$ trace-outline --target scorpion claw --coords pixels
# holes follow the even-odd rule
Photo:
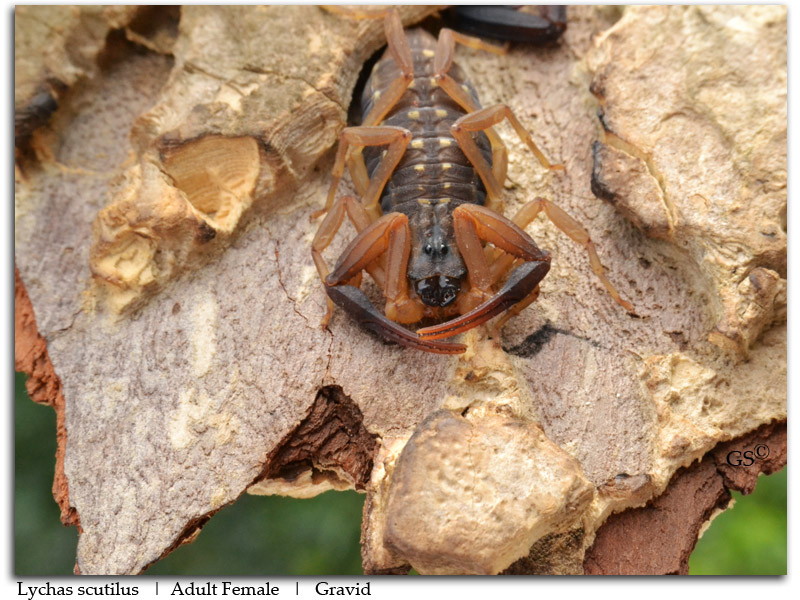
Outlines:
[[[360,289],[350,285],[340,285],[336,286],[327,286],[327,294],[335,303],[360,322],[362,326],[366,327],[386,340],[409,347],[430,352],[442,354],[459,354],[465,351],[467,347],[462,344],[439,342],[423,339],[415,333],[390,320],[378,311]]]
[[[452,336],[473,328],[487,321],[525,299],[536,287],[548,271],[550,266],[549,261],[533,261],[522,264],[514,270],[500,291],[490,299],[472,310],[457,318],[438,325],[417,330],[417,335],[425,341]]]

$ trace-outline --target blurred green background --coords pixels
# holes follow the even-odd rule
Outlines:
[[[224,508],[210,520],[194,543],[183,546],[145,571],[153,575],[301,575],[362,574],[359,543],[361,513],[364,496],[353,492],[329,492],[308,500],[244,495],[234,505]],[[15,433],[14,573],[18,575],[55,575],[73,573],[77,532],[60,524],[58,508],[51,494],[55,449],[55,414],[53,410],[30,402],[24,387],[25,375],[17,374],[15,380]],[[718,516],[700,540],[690,560],[690,575],[773,575],[786,573],[787,523],[787,482],[785,469],[780,473],[760,479],[756,490],[750,497],[735,493],[736,507]]]

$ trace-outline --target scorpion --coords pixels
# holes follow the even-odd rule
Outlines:
[[[464,344],[441,340],[467,331],[506,311],[496,324],[497,331],[512,317],[537,299],[540,283],[550,269],[551,255],[540,248],[524,230],[542,211],[555,226],[587,250],[591,268],[612,298],[630,313],[634,310],[607,278],[594,245],[584,227],[551,201],[540,197],[526,203],[511,220],[502,215],[502,184],[506,177],[507,149],[493,127],[506,120],[547,171],[561,171],[565,167],[550,162],[509,107],[503,103],[482,109],[476,91],[454,59],[455,43],[500,54],[508,49],[445,27],[436,38],[423,29],[404,30],[396,11],[389,9],[382,14],[388,47],[373,69],[362,94],[360,124],[341,131],[325,207],[311,217],[325,216],[312,243],[312,256],[329,298],[322,325],[326,327],[336,305],[385,340],[431,353],[458,354],[467,350]],[[358,232],[330,271],[322,255],[340,229],[346,214]],[[364,270],[374,279],[386,299],[383,315],[360,288]],[[351,194],[335,197],[346,166],[360,199]],[[440,323],[413,331],[404,327],[430,318]],[[552,22],[539,27],[550,35]]]

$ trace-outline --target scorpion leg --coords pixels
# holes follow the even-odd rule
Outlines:
[[[466,89],[457,83],[448,73],[453,63],[456,42],[475,48],[482,49],[501,54],[506,52],[506,48],[487,44],[476,38],[459,34],[449,29],[442,29],[439,36],[434,61],[434,79],[445,92],[469,114],[480,109]],[[490,126],[483,131],[488,138],[492,149],[492,164],[491,168],[474,143],[470,149],[474,155],[469,154],[460,141],[460,146],[477,170],[487,190],[489,206],[499,211],[502,205],[501,185],[491,183],[505,181],[508,158],[507,150],[499,135]],[[479,156],[479,160],[474,156],[475,152]]]
[[[566,6],[552,5],[541,6],[539,15],[518,11],[515,7],[498,5],[494,6],[484,6],[467,5],[452,8],[445,12],[446,22],[463,31],[499,40],[537,44],[553,42],[561,36],[566,28]]]
[[[360,202],[354,196],[347,196],[336,200],[320,226],[312,243],[312,256],[321,279],[324,283],[329,273],[329,269],[323,257],[322,253],[330,244],[340,228],[346,213],[359,233],[369,226],[371,219]],[[382,289],[385,285],[385,275],[381,265],[374,263],[364,268]],[[321,323],[322,327],[326,327],[333,313],[333,301],[328,297],[327,304],[327,311]]]
[[[508,44],[499,45],[488,43],[477,37],[463,34],[448,28],[444,28],[440,31],[439,38],[440,48],[446,47],[450,48],[454,47],[454,43],[457,42],[463,45],[474,49],[488,51],[500,55],[506,54],[508,50]],[[452,63],[452,52],[447,52],[443,57],[449,56],[449,62]],[[450,65],[448,64],[446,69],[444,69],[445,74],[449,69]]]
[[[402,25],[400,18],[392,8],[367,17],[360,11],[354,11],[356,17],[367,18],[373,18],[380,17],[385,18],[384,23],[385,32],[389,52],[402,74],[391,82],[386,90],[382,92],[370,111],[363,119],[361,126],[374,126],[380,123],[401,98],[413,80],[414,76],[413,65],[413,60]],[[354,183],[360,195],[365,196],[367,192],[369,178],[363,157],[361,148],[353,148],[347,154],[347,163]]]
[[[402,327],[394,319],[405,322],[416,322],[423,317],[422,306],[408,297],[406,272],[410,249],[410,235],[407,216],[399,213],[391,213],[382,217],[363,230],[350,244],[340,258],[334,270],[325,280],[326,290],[330,298],[364,326],[391,341],[415,348],[432,352],[450,354],[461,353],[466,349],[463,345],[421,340],[417,334]],[[377,311],[360,289],[346,283],[385,253],[387,254],[387,271],[384,292],[387,301],[386,316]]]
[[[480,109],[456,120],[451,127],[451,132],[464,153],[476,169],[487,190],[488,200],[499,199],[502,193],[502,183],[505,177],[505,164],[502,173],[502,177],[498,178],[494,164],[491,168],[472,137],[473,132],[484,131],[488,134],[493,126],[508,118],[512,126],[520,137],[532,150],[542,166],[550,170],[564,170],[563,165],[555,165],[549,162],[533,141],[530,135],[507,106],[502,104],[484,109]],[[493,266],[492,270],[494,283],[507,271],[512,261],[502,256],[504,267],[499,264]],[[490,256],[496,258],[499,253],[489,251]],[[488,207],[496,210],[492,202],[486,202]]]
[[[327,213],[312,243],[312,256],[321,279],[325,281],[330,272],[321,254],[330,244],[341,225],[346,212],[359,233],[363,232],[369,225],[377,220],[380,214],[378,202],[381,193],[392,172],[402,157],[411,138],[411,133],[407,130],[395,127],[354,127],[345,129],[342,133],[333,169],[333,180],[329,190],[326,207],[311,216]],[[340,200],[334,200],[337,188],[343,174],[348,147],[383,145],[388,144],[388,149],[372,179],[362,183],[361,187],[367,187],[361,203],[352,196],[347,196]],[[364,267],[381,288],[386,288],[386,280],[383,269],[378,262],[372,262]],[[328,308],[321,324],[326,327],[334,308],[329,294]]]
[[[351,148],[347,155],[346,160],[348,169],[353,183],[359,196],[362,197],[366,194],[369,186],[369,176],[363,156],[362,149],[357,147]]]
[[[594,244],[591,240],[587,231],[572,217],[562,209],[552,202],[543,198],[537,198],[524,205],[514,217],[513,222],[524,230],[538,215],[542,210],[554,225],[574,241],[584,247],[588,253],[591,268],[613,299],[630,313],[636,314],[630,302],[623,299],[605,275],[605,271],[601,263]],[[506,255],[498,257],[491,265],[490,270],[494,281],[499,280],[511,265],[514,259]]]
[[[403,28],[402,22],[396,12],[390,9],[386,14],[384,24],[388,50],[402,74],[395,79],[381,95],[375,103],[370,111],[364,118],[362,124],[366,126],[376,125],[382,121],[386,115],[398,102],[414,79],[413,60]]]
[[[384,29],[387,42],[387,49],[397,65],[401,73],[383,92],[370,111],[362,120],[362,125],[367,126],[376,125],[381,122],[403,95],[413,80],[414,76],[412,55],[404,31],[402,22],[396,11],[392,8],[372,11],[334,5],[322,6],[326,11],[356,19],[384,19]]]
[[[324,209],[311,214],[313,219],[330,210],[333,205],[336,191],[343,175],[348,149],[353,146],[357,147],[388,145],[387,152],[371,180],[363,197],[365,207],[373,216],[373,220],[379,216],[378,203],[381,193],[392,172],[402,157],[412,137],[411,132],[403,128],[386,126],[374,127],[359,126],[345,128],[341,135],[332,172],[333,177]]]
[[[425,339],[448,337],[472,328],[522,302],[529,304],[535,299],[536,287],[550,269],[550,255],[538,248],[533,240],[521,228],[498,213],[479,205],[464,204],[455,209],[453,215],[458,246],[467,266],[470,288],[462,308],[465,312],[462,316],[442,324],[418,330],[418,334]],[[517,267],[497,294],[492,295],[493,275],[480,242],[490,243],[516,258],[525,261]]]
[[[462,117],[455,121],[451,127],[452,135],[458,142],[462,150],[472,163],[490,194],[500,194],[502,190],[501,185],[502,180],[490,176],[491,172],[488,164],[472,138],[471,133],[481,131],[490,131],[492,127],[507,119],[523,142],[530,148],[542,166],[549,170],[565,170],[563,165],[550,163],[535,143],[529,133],[522,125],[508,106],[504,104],[499,104],[494,106],[478,110]]]
[[[517,259],[513,256],[496,249],[489,255],[493,259],[490,268],[492,282],[495,283],[508,273],[509,270]],[[538,198],[536,200],[526,203],[516,214],[512,219],[513,223],[523,230],[536,218],[541,210],[542,205]]]
[[[595,247],[587,231],[572,217],[562,209],[550,201],[543,198],[537,198],[528,205],[539,205],[551,222],[571,239],[583,247],[588,253],[591,268],[613,299],[631,314],[636,315],[635,311],[631,303],[621,297],[619,293],[606,276]],[[540,209],[536,207],[534,218]]]

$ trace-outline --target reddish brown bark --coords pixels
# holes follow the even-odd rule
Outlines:
[[[646,506],[611,516],[599,530],[593,545],[586,553],[583,572],[592,575],[631,575],[688,574],[688,561],[702,526],[712,515],[715,510],[727,507],[731,499],[730,490],[736,490],[748,495],[754,490],[757,477],[761,473],[770,474],[784,467],[787,461],[786,422],[767,424],[744,436],[717,446],[698,463],[677,472],[664,493]],[[727,457],[731,451],[752,451],[759,447],[768,447],[768,455],[748,466],[728,464]]]
[[[18,271],[15,266],[15,370],[26,373],[29,377],[26,383],[26,388],[32,400],[38,403],[51,406],[56,412],[57,422],[57,445],[53,495],[60,508],[62,523],[67,526],[74,525],[81,531],[79,515],[75,509],[70,506],[68,482],[64,472],[64,460],[67,435],[64,413],[64,399],[61,382],[55,372],[47,351],[47,344],[38,331],[32,305]]]
[[[341,470],[351,479],[356,489],[363,490],[368,482],[372,468],[374,455],[378,448],[376,436],[368,432],[364,426],[362,414],[357,405],[335,385],[320,390],[308,416],[280,446],[268,461],[265,477],[291,479],[295,473],[302,473],[311,468],[326,470]]]

